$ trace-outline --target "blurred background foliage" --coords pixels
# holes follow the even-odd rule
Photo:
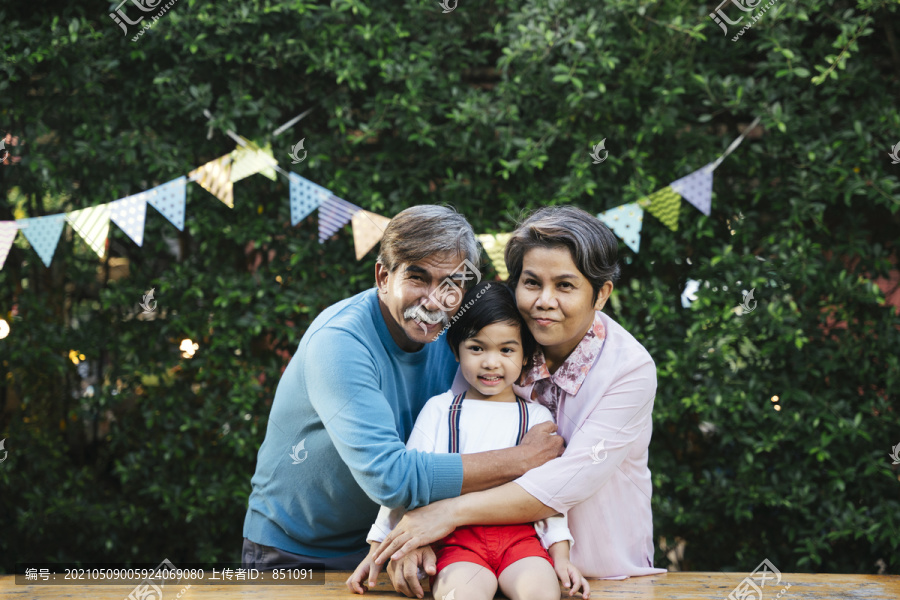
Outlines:
[[[658,363],[659,381],[651,454],[657,565],[681,570],[750,571],[765,557],[783,571],[900,573],[900,471],[887,454],[900,440],[900,317],[887,298],[897,288],[900,188],[888,151],[900,138],[900,23],[896,0],[777,2],[736,42],[709,18],[712,2],[621,0],[529,0],[462,4],[446,15],[436,2],[180,0],[135,41],[108,17],[117,5],[52,0],[39,5],[0,4],[0,126],[11,155],[0,168],[0,221],[96,206],[165,182],[233,149],[226,129],[272,146],[283,165],[366,209],[389,216],[417,203],[447,203],[459,209],[479,232],[511,231],[520,210],[570,202],[593,213],[631,202],[711,162],[758,115],[762,124],[715,172],[712,216],[683,203],[676,233],[647,216],[639,255],[621,246],[623,277],[607,310],[644,344]],[[0,311],[12,330],[0,343],[0,434],[10,455],[0,466],[0,552],[7,573],[18,561],[237,561],[250,480],[278,379],[310,321],[326,306],[373,285],[375,250],[356,262],[349,227],[319,246],[314,215],[290,227],[287,181],[255,176],[237,183],[233,210],[190,183],[184,233],[149,208],[144,245],[140,248],[113,224],[102,261],[67,226],[49,269],[19,235],[0,275]],[[679,299],[688,278],[703,282],[689,308]],[[302,137],[309,154],[303,164],[290,165],[288,153]],[[159,307],[148,319],[137,304],[152,287]],[[594,166],[588,152],[604,137],[610,158]],[[277,137],[273,130],[307,108],[311,114]],[[759,307],[748,314],[735,309],[751,288]],[[191,359],[179,349],[184,339],[198,346]],[[742,12],[730,4],[722,10],[734,21]]]

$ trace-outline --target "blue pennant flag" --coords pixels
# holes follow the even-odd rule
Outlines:
[[[66,220],[66,214],[58,214],[41,217],[21,219],[16,220],[22,232],[47,267],[50,265]]]
[[[304,219],[316,209],[326,199],[331,195],[330,191],[290,171],[289,175],[291,220],[292,227]]]
[[[643,210],[637,203],[631,203],[613,208],[597,215],[597,218],[605,224],[632,249],[635,253],[639,253],[640,241],[640,233],[642,228]]]

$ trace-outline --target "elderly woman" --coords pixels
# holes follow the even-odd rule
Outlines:
[[[407,513],[377,550],[376,563],[399,559],[419,547],[434,542],[462,525],[528,523],[560,513],[566,514],[573,537],[571,560],[587,578],[620,578],[666,572],[654,567],[651,502],[652,486],[647,454],[652,430],[651,416],[657,384],[655,365],[649,354],[632,335],[602,311],[619,273],[616,238],[597,218],[575,207],[547,207],[536,212],[515,230],[504,253],[518,307],[539,345],[530,370],[524,373],[516,394],[545,405],[553,414],[567,446],[562,456],[533,469],[512,482],[489,489],[435,502]]]

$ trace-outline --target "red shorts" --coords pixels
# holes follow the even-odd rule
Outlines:
[[[436,555],[436,574],[450,564],[458,562],[469,562],[481,565],[493,572],[497,576],[511,564],[523,558],[534,556],[544,558],[553,565],[552,559],[539,541],[533,524],[514,524],[512,525],[473,525],[461,527],[435,543],[434,548]],[[430,578],[433,590],[435,575]]]

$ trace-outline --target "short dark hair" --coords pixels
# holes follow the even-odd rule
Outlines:
[[[468,290],[463,298],[460,308],[450,324],[446,338],[455,356],[459,358],[459,347],[461,343],[476,336],[481,329],[495,323],[506,323],[519,327],[524,357],[530,361],[537,348],[537,343],[517,307],[513,293],[505,284],[496,281],[481,283]]]
[[[607,281],[616,282],[621,272],[617,262],[618,241],[612,232],[596,217],[579,208],[572,206],[553,206],[538,209],[516,228],[506,246],[504,256],[509,276],[507,282],[514,290],[522,273],[524,255],[528,250],[538,247],[546,248],[565,247],[570,251],[574,264],[590,283],[594,292],[593,303],[597,298],[600,290]]]

